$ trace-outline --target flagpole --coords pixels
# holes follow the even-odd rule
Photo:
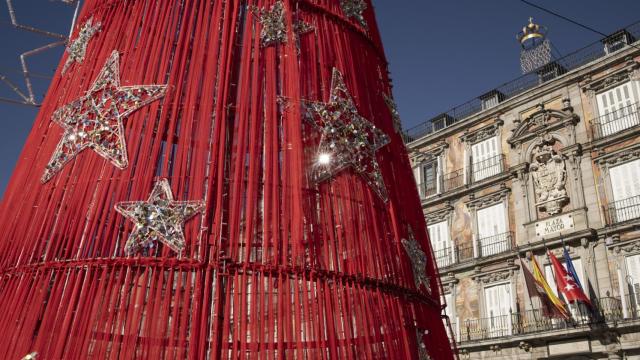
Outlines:
[[[536,315],[536,310],[533,305],[532,298],[531,294],[530,294],[528,286],[525,286],[530,304],[536,326],[537,327],[539,323],[539,321]],[[520,253],[518,245],[516,245],[517,256],[520,264],[521,268],[524,267],[524,266]],[[526,278],[525,281],[526,283]]]
[[[574,320],[571,313],[571,307],[569,302],[564,302],[561,297],[561,292],[559,288],[558,287],[558,282],[557,278],[556,273],[553,268],[553,264],[549,256],[549,250],[546,244],[546,241],[544,237],[541,237],[545,251],[545,255],[551,267],[551,271],[554,281],[557,294],[556,297],[562,302],[566,303],[568,310],[569,319]],[[559,235],[562,243],[564,244],[564,240],[563,239],[562,233],[560,230]],[[575,322],[574,325],[575,327]]]

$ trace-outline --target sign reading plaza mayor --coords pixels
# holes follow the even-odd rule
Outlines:
[[[574,227],[574,222],[573,218],[571,214],[564,215],[547,219],[540,221],[535,224],[536,230],[536,234],[538,237],[542,237],[553,234],[568,230],[572,230]]]

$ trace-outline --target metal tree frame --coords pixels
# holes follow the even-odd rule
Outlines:
[[[12,26],[16,29],[55,39],[55,41],[28,51],[24,52],[19,55],[24,84],[22,89],[8,78],[8,77],[0,71],[0,80],[7,86],[17,95],[19,99],[13,99],[0,97],[0,101],[15,104],[31,106],[39,106],[40,104],[34,93],[31,78],[32,74],[27,63],[27,58],[53,48],[66,45],[73,29],[80,5],[80,1],[76,0],[58,0],[61,2],[70,5],[75,5],[74,13],[69,36],[52,32],[32,26],[19,23],[17,19],[15,9],[12,0],[6,0],[8,10]]]

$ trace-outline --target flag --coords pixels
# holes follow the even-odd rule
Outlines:
[[[567,316],[566,311],[562,311],[557,308],[549,297],[545,291],[543,286],[537,282],[531,272],[523,262],[521,261],[522,268],[524,276],[526,286],[530,297],[537,297],[540,301],[542,311],[545,316],[553,318],[566,318]]]
[[[591,302],[576,281],[577,276],[575,277],[567,272],[555,255],[549,251],[548,254],[552,264],[553,270],[556,276],[556,282],[560,291],[561,291],[565,298],[570,303],[581,301],[591,306]]]
[[[575,282],[584,293],[584,289],[581,284],[571,258],[569,254],[567,249],[563,247],[563,254],[565,261],[566,269],[568,273],[572,276]]]
[[[565,303],[554,294],[551,288],[544,277],[536,260],[532,256],[532,261],[533,275],[535,280],[537,284],[549,299],[552,305],[554,314],[558,313],[559,316],[554,316],[556,317],[569,318],[570,316],[565,306]]]

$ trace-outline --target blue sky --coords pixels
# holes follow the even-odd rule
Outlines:
[[[517,0],[455,0],[449,1],[419,0],[373,0],[394,83],[394,94],[406,129],[456,105],[460,104],[520,75],[519,60],[519,46],[514,36],[532,15],[537,22],[549,27],[549,37],[560,52],[565,54],[598,40],[600,36],[530,7]],[[604,33],[609,33],[640,20],[640,0],[566,0],[562,1],[542,0],[530,0],[588,25]],[[0,102],[0,193],[3,193],[38,109]],[[6,75],[21,86],[19,74],[19,53],[47,44],[52,39],[16,31],[10,26],[6,5],[3,1],[0,5],[0,35],[3,40],[3,50],[0,54],[0,74]],[[23,23],[62,33],[68,33],[73,9],[59,1],[35,0],[15,0],[18,19]],[[62,52],[61,47],[45,52],[30,59],[31,71],[46,75],[52,74]],[[35,80],[35,92],[40,97],[46,90],[47,78]],[[0,83],[0,97],[14,96]]]

